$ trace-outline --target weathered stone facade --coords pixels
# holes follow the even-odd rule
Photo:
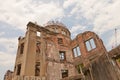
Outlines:
[[[120,70],[119,69],[118,65],[113,65],[112,60],[113,62],[113,56],[109,56],[108,54],[112,52],[107,52],[102,41],[94,32],[88,31],[78,34],[75,39],[72,40],[70,31],[62,24],[58,22],[52,22],[48,24],[43,27],[31,22],[30,21],[27,25],[27,31],[25,35],[25,37],[19,37],[19,41],[18,48],[15,65],[14,72],[14,76],[12,80],[21,80],[19,79],[26,80],[74,80],[120,80],[119,75],[120,77],[120,73],[116,69]],[[120,54],[119,52],[118,50],[118,54]]]
[[[4,80],[12,80],[13,76],[13,72],[9,70],[5,73]]]

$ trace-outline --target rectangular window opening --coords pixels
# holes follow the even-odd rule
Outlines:
[[[91,39],[85,42],[88,52],[89,51],[93,49],[97,47],[96,46],[94,40],[95,39]]]
[[[22,43],[20,47],[20,54],[23,54],[24,50],[24,43]]]
[[[17,69],[17,75],[20,75],[21,69],[21,64],[18,64]]]
[[[93,38],[92,40],[91,38],[90,42],[92,46],[92,49],[96,48],[96,46]]]
[[[81,54],[79,46],[78,46],[73,49],[74,57],[82,56],[81,55]]]
[[[62,78],[68,77],[68,70],[61,70],[62,74]]]
[[[38,41],[37,40],[36,47],[36,53],[40,53],[40,44],[42,44]]]
[[[59,53],[60,57],[60,61],[65,61],[66,59],[65,52],[64,51],[60,51]]]
[[[35,69],[35,76],[40,76],[40,62],[36,62]]]
[[[63,39],[62,38],[58,38],[58,44],[63,44]]]
[[[83,73],[82,72],[83,67],[84,67],[83,63],[78,65],[77,64],[76,68],[79,74]]]
[[[66,35],[66,32],[64,31],[61,32],[63,33],[61,34]]]
[[[40,37],[41,35],[41,34],[38,30],[37,32],[37,36]]]

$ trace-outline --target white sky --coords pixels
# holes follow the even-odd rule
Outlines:
[[[68,27],[72,34],[72,38],[73,37],[79,33],[83,32],[88,30],[96,32],[102,39],[104,43],[107,50],[110,50],[115,43],[115,38],[114,29],[117,28],[117,37],[118,45],[120,42],[120,0],[4,0],[0,0],[0,80],[2,80],[4,75],[5,71],[9,69],[13,69],[16,54],[17,46],[17,38],[22,35],[23,35],[26,29],[26,25],[29,21],[36,22],[40,25],[42,25],[46,23],[50,20],[57,20],[62,22]]]

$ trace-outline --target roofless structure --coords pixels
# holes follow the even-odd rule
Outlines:
[[[112,65],[114,64],[110,61],[116,62],[116,60],[113,61],[108,55],[108,53],[105,48],[103,43],[99,36],[93,32],[89,31],[84,32],[79,34],[72,40],[70,31],[68,30],[66,26],[59,22],[57,22],[51,21],[53,22],[49,22],[43,27],[31,22],[30,21],[27,25],[27,30],[25,36],[26,37],[19,37],[18,40],[19,41],[18,46],[17,54],[16,58],[14,71],[12,79],[9,79],[10,80],[120,80],[119,71],[119,67],[116,65]],[[7,80],[8,80],[8,79],[4,79]]]

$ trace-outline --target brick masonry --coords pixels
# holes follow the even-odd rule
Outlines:
[[[120,52],[118,51],[120,50],[119,46],[109,52],[107,52],[102,41],[97,34],[93,33],[95,32],[87,31],[79,34],[73,39],[70,38],[71,34],[69,30],[62,24],[58,22],[53,22],[50,24],[48,24],[43,27],[35,23],[29,22],[27,25],[27,30],[25,36],[26,37],[19,37],[18,40],[19,41],[17,54],[16,58],[14,71],[13,75],[14,76],[8,80],[14,80],[18,79],[15,77],[22,77],[29,76],[27,77],[33,76],[34,78],[35,79],[31,78],[31,80],[35,80],[38,78],[36,77],[43,78],[43,76],[45,80],[120,80],[120,73],[119,60],[118,62]],[[79,47],[80,53],[76,58],[73,50],[77,47]],[[66,74],[62,75],[62,70],[67,70],[67,77]],[[61,53],[60,52],[64,53],[64,56],[59,54]],[[78,64],[83,66],[79,66],[79,69],[77,68]],[[39,36],[36,32],[40,32]],[[66,76],[65,79],[61,77]],[[24,46],[20,45],[24,43]],[[21,54],[21,48],[23,52]],[[80,70],[80,74],[79,71],[77,70]],[[89,48],[90,50],[87,49]],[[4,79],[7,80],[9,79]]]

